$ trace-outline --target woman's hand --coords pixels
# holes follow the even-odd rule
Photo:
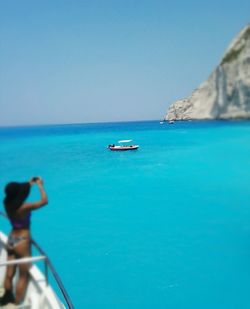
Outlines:
[[[39,186],[43,186],[43,181],[41,177],[38,177],[37,181],[36,179],[36,184]]]
[[[32,177],[29,182],[30,182],[31,185],[36,184],[39,186],[43,186],[43,181],[41,177],[35,176],[37,177]]]

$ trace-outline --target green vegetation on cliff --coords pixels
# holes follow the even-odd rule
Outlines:
[[[243,50],[244,46],[243,45],[240,49],[236,50],[232,49],[234,50],[232,50],[228,53],[226,55],[222,60],[221,64],[229,63],[237,59],[242,50]]]
[[[244,48],[245,46],[245,44],[244,44],[238,49],[233,49],[227,53],[224,57],[221,62],[221,66],[222,65],[226,63],[229,63],[237,59],[240,54]],[[241,40],[244,40],[246,42],[249,38],[250,40],[250,26],[248,26],[246,30],[243,35],[242,34]]]

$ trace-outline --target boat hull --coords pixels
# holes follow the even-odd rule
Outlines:
[[[130,146],[109,146],[108,148],[112,151],[127,151],[136,150],[140,147],[137,145],[134,145]]]

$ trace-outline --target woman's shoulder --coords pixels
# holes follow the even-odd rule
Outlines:
[[[30,209],[25,206],[28,204],[24,204],[17,210],[16,215],[18,217],[25,217],[30,215]]]

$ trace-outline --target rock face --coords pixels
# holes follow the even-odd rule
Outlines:
[[[188,98],[176,101],[169,108],[165,119],[168,120],[205,119],[219,119],[242,118],[250,118],[250,24],[246,26],[232,42],[226,51],[220,63],[205,82],[202,83]]]

